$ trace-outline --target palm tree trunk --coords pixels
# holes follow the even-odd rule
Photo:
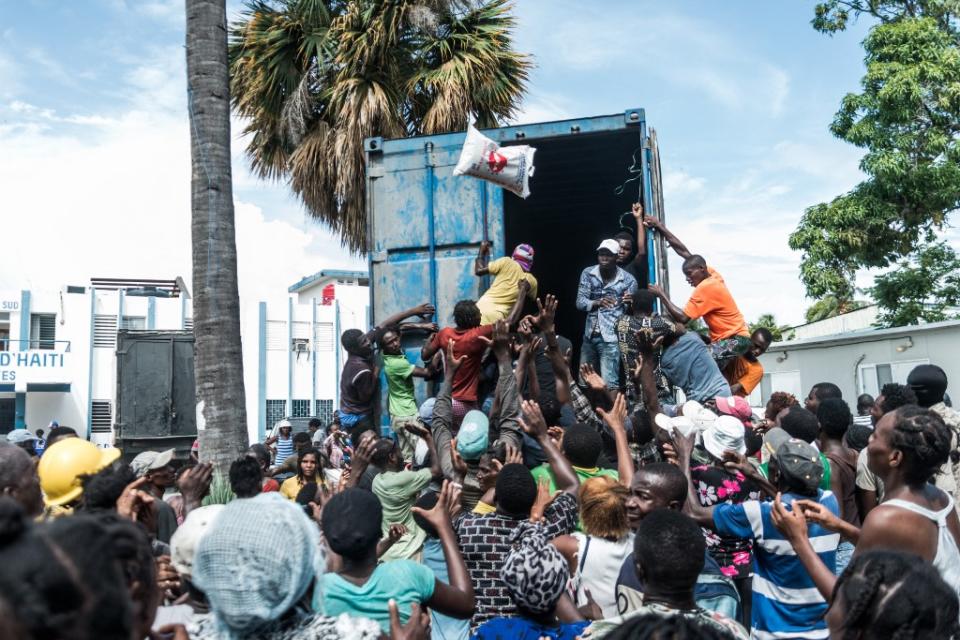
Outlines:
[[[223,473],[247,446],[247,433],[241,344],[233,200],[232,196],[229,74],[227,59],[227,32],[225,0],[186,0],[186,30],[188,101],[191,139],[192,181],[191,193],[195,355],[194,361],[197,392],[197,418],[201,457],[212,462]]]

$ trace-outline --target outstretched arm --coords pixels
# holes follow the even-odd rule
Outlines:
[[[682,258],[687,259],[693,255],[691,251],[658,219],[651,216],[643,216],[643,226],[653,229],[661,233],[666,241],[675,252]]]
[[[825,565],[811,545],[808,535],[807,523],[803,508],[795,500],[791,506],[791,510],[787,510],[782,503],[780,494],[777,494],[771,514],[771,519],[776,527],[781,531],[790,543],[804,567],[811,577],[817,589],[824,598],[829,601],[832,597],[837,578],[835,574]]]
[[[664,307],[675,320],[684,324],[690,322],[691,318],[685,314],[683,310],[671,301],[664,290],[659,285],[651,284],[646,288],[651,292],[654,293],[660,300]]]
[[[624,395],[618,393],[612,409],[608,412],[602,409],[597,410],[614,434],[617,457],[619,483],[627,488],[631,487],[634,470],[633,460],[628,442],[626,429],[627,415],[627,405]]]
[[[683,508],[684,512],[691,516],[700,526],[714,528],[713,512],[715,507],[703,507],[698,498],[698,489],[694,484],[690,472],[690,460],[697,432],[693,431],[689,436],[683,436],[674,429],[673,437],[674,447],[677,455],[678,465],[688,480],[688,488],[687,501]]]
[[[378,324],[379,327],[389,327],[398,324],[406,318],[416,316],[433,316],[436,311],[433,305],[428,303],[424,303],[416,307],[410,308],[388,317]]]
[[[492,245],[490,241],[484,241],[481,242],[475,262],[474,270],[475,276],[484,276],[489,274],[488,266],[490,253]]]
[[[526,280],[521,280],[518,285],[518,295],[513,307],[505,320],[510,329],[516,329],[522,316],[522,313],[526,298],[530,290],[530,283]]]
[[[555,485],[559,490],[576,496],[579,489],[579,480],[572,466],[548,435],[547,426],[537,402],[526,400],[521,405],[523,416],[521,426],[526,433],[537,440],[543,449],[555,479]]]
[[[636,247],[636,254],[634,258],[634,264],[639,266],[645,261],[647,253],[646,228],[643,223],[644,214],[643,213],[643,205],[639,202],[633,204],[632,213],[635,219],[637,228]]]

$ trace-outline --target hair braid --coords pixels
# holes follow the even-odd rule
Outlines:
[[[949,459],[951,443],[951,432],[939,415],[932,411],[913,405],[907,405],[896,410],[894,428],[892,434],[891,443],[893,447],[903,452],[905,459],[904,472],[906,481],[911,484],[920,484],[929,480]]]
[[[850,587],[856,586],[857,590],[854,598],[847,597],[847,609],[844,624],[844,640],[856,640],[860,636],[858,629],[862,624],[869,623],[869,618],[871,606],[877,596],[883,577],[882,568],[868,566],[862,575],[852,577]],[[841,585],[837,584],[838,590]]]
[[[960,610],[956,593],[945,583],[936,569],[916,555],[900,552],[876,550],[857,556],[838,579],[831,601],[834,605],[839,601],[846,609],[843,627],[843,640],[876,640],[880,639],[911,640],[922,638],[952,638],[960,629],[958,614]]]

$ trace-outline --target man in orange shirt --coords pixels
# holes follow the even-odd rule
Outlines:
[[[737,358],[747,352],[752,345],[749,329],[729,290],[720,274],[707,265],[703,257],[690,252],[685,245],[656,218],[646,215],[643,219],[644,225],[661,233],[674,251],[684,259],[682,270],[688,283],[695,288],[683,310],[671,302],[662,288],[656,285],[649,285],[648,289],[657,295],[668,312],[679,322],[686,323],[702,317],[710,332],[710,351],[722,372]]]
[[[735,395],[746,397],[760,384],[764,371],[763,367],[759,360],[759,356],[766,352],[773,340],[773,336],[768,329],[762,327],[755,330],[750,337],[752,345],[747,352],[735,359],[727,368],[724,374],[731,386],[731,392]]]

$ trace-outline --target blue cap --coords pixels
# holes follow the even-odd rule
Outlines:
[[[489,418],[480,410],[471,410],[464,417],[459,431],[457,435],[457,451],[464,460],[478,460],[488,448],[489,438]]]

